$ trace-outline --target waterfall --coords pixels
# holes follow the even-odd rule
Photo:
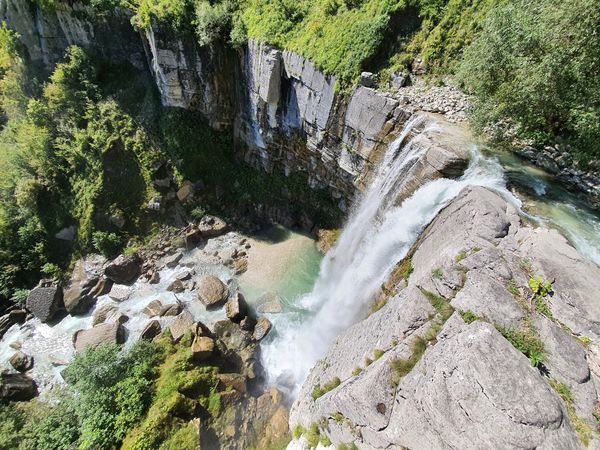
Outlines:
[[[440,179],[426,183],[398,206],[397,194],[410,179],[410,168],[428,151],[413,140],[405,142],[415,128],[423,124],[424,118],[416,117],[408,122],[402,133],[388,148],[367,192],[357,203],[335,247],[330,251],[321,264],[319,276],[312,292],[299,301],[300,312],[276,319],[277,336],[263,346],[262,357],[269,381],[294,397],[315,362],[321,358],[340,332],[353,324],[363,316],[395,266],[408,252],[428,223],[467,185],[482,185],[497,191],[519,208],[519,202],[506,189],[502,167],[495,160],[484,158],[473,144],[471,150],[471,162],[464,175],[458,180]],[[425,129],[435,127],[435,123],[427,123]]]

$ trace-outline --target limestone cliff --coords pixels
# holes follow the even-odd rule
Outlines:
[[[334,444],[355,442],[361,449],[390,448],[430,449],[455,448],[582,448],[595,434],[599,379],[597,342],[600,322],[595,294],[600,288],[600,269],[582,258],[557,231],[524,225],[513,207],[496,194],[482,187],[468,188],[440,213],[413,248],[411,261],[414,271],[382,309],[345,331],[312,370],[291,411],[291,426],[299,424],[307,429],[315,422]],[[552,293],[543,299],[536,297],[529,287],[529,279],[539,277],[553,283]],[[532,351],[529,355],[522,339],[543,343],[542,361],[536,361]]]
[[[414,109],[373,89],[361,86],[351,93],[340,94],[336,89],[336,78],[326,76],[309,61],[297,54],[252,41],[237,51],[224,44],[200,47],[194,36],[175,31],[163,23],[153,23],[147,30],[135,31],[130,22],[128,11],[118,9],[111,13],[98,14],[91,7],[65,3],[52,10],[43,9],[29,1],[15,0],[0,0],[0,17],[21,35],[31,61],[43,64],[49,71],[70,45],[82,46],[102,57],[112,60],[127,60],[139,69],[150,70],[155,81],[163,105],[200,111],[215,129],[233,129],[239,158],[258,169],[288,173],[300,171],[308,174],[311,188],[327,188],[342,210],[362,185],[383,147],[413,113]]]

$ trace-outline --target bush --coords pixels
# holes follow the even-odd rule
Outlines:
[[[196,34],[199,44],[203,46],[209,45],[218,40],[225,38],[232,28],[232,18],[235,11],[235,3],[230,0],[225,0],[211,4],[208,0],[200,1],[196,4]]]
[[[572,144],[576,153],[584,160],[600,157],[597,143],[600,138],[600,22],[600,11],[595,0],[541,0],[535,3],[525,0],[515,0],[495,9],[484,23],[481,33],[466,50],[458,72],[459,78],[477,98],[475,120],[480,128],[498,121],[508,121],[514,125],[519,137],[541,145],[560,139]]]
[[[114,256],[120,250],[122,243],[121,238],[117,234],[110,232],[97,231],[93,233],[92,238],[93,245],[96,250],[105,256],[110,258]]]
[[[525,328],[520,330],[501,327],[497,327],[501,334],[518,350],[528,357],[533,367],[541,367],[546,358],[543,342],[539,338],[536,331],[531,324],[526,324]]]
[[[79,449],[110,448],[117,446],[123,439],[131,427],[141,419],[151,403],[153,390],[153,382],[157,374],[155,366],[161,357],[161,350],[154,344],[141,341],[125,353],[121,353],[117,345],[106,345],[91,349],[76,357],[75,361],[65,372],[66,381],[78,392],[77,403],[77,413],[81,421]]]

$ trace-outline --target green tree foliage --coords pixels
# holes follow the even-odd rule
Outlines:
[[[27,85],[29,80],[18,52],[17,36],[4,26],[0,30],[0,103],[7,120],[0,134],[0,168],[3,174],[0,184],[0,297],[8,300],[15,289],[33,286],[46,267],[66,267],[72,252],[84,252],[95,248],[112,256],[126,240],[112,238],[116,231],[109,221],[110,215],[117,212],[128,217],[125,234],[136,234],[143,203],[151,194],[151,169],[161,155],[143,129],[122,106],[125,98],[127,111],[135,112],[135,105],[146,100],[135,88],[132,95],[126,94],[128,86],[118,74],[125,71],[120,67],[102,66],[77,47],[68,48],[62,63],[58,64],[44,87],[38,93]],[[73,245],[58,241],[53,235],[68,225],[77,225],[78,236]],[[17,101],[5,102],[6,97]]]
[[[163,348],[158,345],[142,341],[124,353],[116,345],[105,345],[78,355],[65,374],[69,387],[63,390],[50,392],[45,401],[37,400],[25,403],[0,404],[0,450],[57,450],[118,448],[125,435],[144,415],[152,402],[154,393],[154,381],[157,375],[156,366],[164,357]]]
[[[151,403],[153,388],[153,381],[157,374],[155,366],[161,357],[161,350],[155,345],[142,341],[125,353],[121,353],[119,347],[112,345],[101,346],[96,349],[89,350],[77,357],[74,363],[67,369],[66,380],[78,394],[76,405],[77,414],[81,421],[79,444],[79,449],[113,448],[119,444],[127,432],[143,415]]]
[[[540,144],[550,143],[557,137],[572,144],[575,150],[584,160],[600,157],[600,121],[600,10],[595,0],[542,0],[535,2],[515,0],[494,10],[483,24],[483,28],[477,39],[467,48],[459,72],[460,79],[477,98],[476,120],[482,126],[506,119],[515,126],[519,136]]]

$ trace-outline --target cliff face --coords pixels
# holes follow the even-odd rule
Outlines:
[[[315,422],[334,444],[355,442],[361,449],[390,448],[432,449],[459,448],[581,448],[590,440],[592,449],[598,443],[595,439],[599,376],[597,347],[600,319],[598,308],[594,306],[600,278],[600,268],[588,262],[555,230],[531,227],[521,222],[516,210],[496,194],[479,186],[466,189],[435,218],[415,246],[411,257],[413,272],[383,308],[342,333],[309,375],[290,413],[290,423],[308,428]],[[528,281],[534,276],[554,282],[551,294],[541,298],[532,294]],[[531,346],[536,340],[542,344],[544,355],[538,361]]]
[[[326,76],[309,61],[296,54],[252,41],[245,47],[235,52],[217,44],[209,48],[197,46],[193,38],[185,39],[175,36],[157,23],[144,34],[153,73],[164,105],[199,110],[205,115],[214,128],[233,127],[241,158],[247,163],[268,172],[279,170],[288,173],[299,171],[308,172],[310,186],[314,188],[329,188],[335,199],[351,198],[360,186],[382,147],[412,113],[410,109],[401,107],[398,101],[387,97],[370,88],[360,87],[350,95],[337,95],[335,78]]]
[[[287,174],[300,171],[308,174],[308,182],[312,188],[327,189],[343,210],[362,184],[381,151],[393,135],[413,113],[413,109],[370,88],[360,87],[351,93],[340,95],[336,90],[336,79],[323,74],[311,62],[296,54],[251,41],[243,48],[234,50],[223,44],[200,47],[193,36],[186,36],[176,32],[163,24],[155,23],[147,30],[138,33],[131,27],[129,14],[122,9],[110,14],[98,15],[89,7],[63,4],[55,10],[44,10],[28,1],[14,0],[0,0],[0,17],[21,35],[30,59],[50,69],[62,56],[69,45],[80,45],[109,60],[127,60],[137,68],[151,71],[163,105],[201,111],[213,128],[220,129],[233,129],[239,157],[248,164],[268,172],[279,171]]]
[[[66,48],[71,45],[78,45],[92,50],[97,54],[113,61],[126,60],[139,69],[144,69],[145,65],[144,51],[137,33],[130,25],[130,14],[123,10],[117,10],[111,15],[97,15],[91,7],[75,3],[73,5],[59,4],[53,10],[45,10],[27,0],[0,0],[0,20],[7,22],[8,26],[18,32],[32,62],[40,64],[49,69],[61,59]]]

